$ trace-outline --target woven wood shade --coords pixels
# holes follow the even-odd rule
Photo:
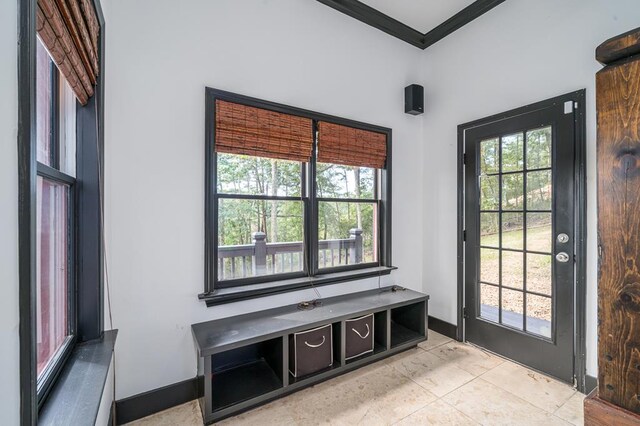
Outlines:
[[[94,9],[90,0],[37,0],[36,27],[40,39],[49,52],[53,60],[72,89],[80,103],[84,105],[93,94],[99,72],[98,53],[98,41],[100,26]]]
[[[386,134],[363,130],[321,121],[318,124],[319,128],[318,145],[318,162],[330,163],[361,167],[367,167],[381,169],[385,167],[387,146],[386,148]]]
[[[313,144],[312,120],[292,115],[280,113],[216,99],[216,113],[215,146],[216,152],[247,155],[295,161],[306,162],[310,161]]]

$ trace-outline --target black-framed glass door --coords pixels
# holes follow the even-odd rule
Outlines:
[[[465,130],[465,274],[466,340],[568,382],[574,382],[574,232],[575,228],[574,199],[574,102],[552,104],[529,112],[478,125]]]

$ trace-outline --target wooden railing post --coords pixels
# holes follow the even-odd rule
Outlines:
[[[363,257],[363,244],[362,229],[354,228],[349,230],[350,235],[350,239],[355,240],[353,247],[350,248],[350,264],[355,264],[362,263]]]
[[[252,269],[254,276],[263,275],[267,274],[266,265],[267,251],[266,234],[263,232],[253,232],[252,235],[252,240],[255,247]]]

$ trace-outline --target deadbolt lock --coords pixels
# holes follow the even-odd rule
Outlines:
[[[559,233],[557,237],[557,241],[560,243],[567,243],[569,240],[569,236],[565,233]]]
[[[559,252],[556,256],[556,260],[559,262],[564,263],[568,262],[570,259],[569,255],[565,252]]]

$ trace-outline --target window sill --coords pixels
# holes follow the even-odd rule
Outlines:
[[[74,348],[54,386],[39,413],[38,420],[38,425],[55,425],[59,424],[74,425],[91,425],[95,423],[111,362],[117,334],[117,330],[105,331],[103,339],[79,344]]]
[[[356,280],[384,275],[389,275],[391,271],[397,269],[397,267],[377,267],[318,275],[311,278],[307,277],[301,278],[241,286],[231,288],[217,289],[210,293],[204,293],[197,296],[206,303],[207,307],[271,295],[325,285]]]

